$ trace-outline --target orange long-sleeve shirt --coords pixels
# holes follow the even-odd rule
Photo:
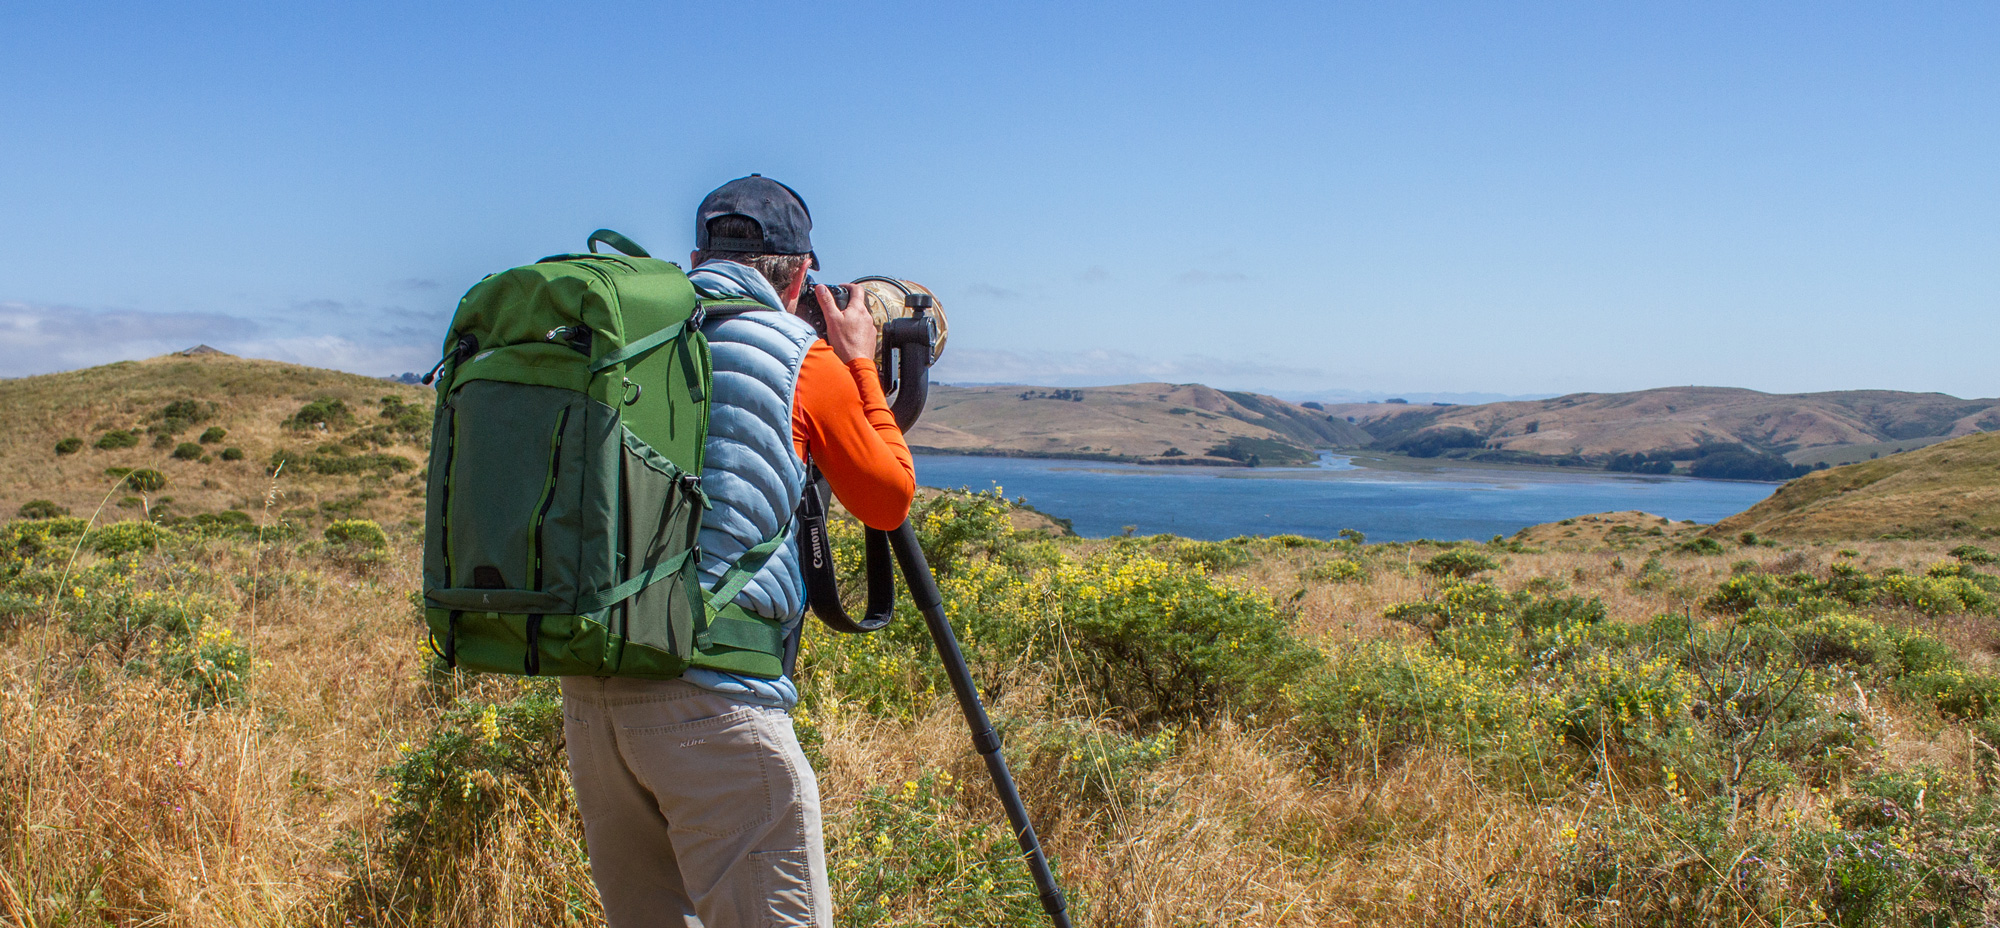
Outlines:
[[[794,446],[800,456],[818,466],[840,502],[866,526],[886,530],[897,528],[906,518],[916,489],[912,455],[887,405],[873,359],[858,358],[843,364],[824,339],[813,343],[801,365],[794,397],[792,424]]]

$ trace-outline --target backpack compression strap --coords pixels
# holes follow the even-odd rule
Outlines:
[[[667,342],[678,338],[690,328],[689,324],[700,318],[699,309],[696,315],[687,320],[658,330],[605,355],[590,365],[589,372],[595,374],[613,366],[637,361]]]
[[[591,613],[620,603],[654,584],[676,574],[697,549],[690,548],[651,567],[616,586],[579,597],[575,607],[578,615]]]
[[[746,551],[722,576],[716,586],[705,593],[707,624],[696,634],[697,647],[704,650],[716,644],[773,654],[782,654],[783,632],[766,620],[759,621],[733,614],[744,610],[730,608],[735,598],[754,576],[788,540],[792,529],[792,522],[788,521],[775,535]]]
[[[687,341],[681,337],[690,332],[697,332],[711,314],[722,313],[734,314],[755,310],[768,310],[763,304],[752,301],[728,301],[708,302],[697,299],[696,308],[689,318],[640,338],[600,358],[589,366],[589,372],[594,375],[615,365],[635,363],[667,343],[676,340],[684,353],[687,349]],[[703,389],[691,358],[683,355],[683,365],[689,375],[688,385],[693,401],[704,401]]]

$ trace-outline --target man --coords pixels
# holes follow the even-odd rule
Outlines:
[[[697,668],[672,681],[577,677],[563,678],[569,761],[593,872],[611,928],[670,925],[732,928],[773,925],[831,926],[831,914],[816,779],[796,740],[788,713],[798,700],[790,678],[763,679]],[[860,298],[842,310],[823,285],[810,294],[826,315],[827,340],[795,314],[809,267],[819,266],[810,242],[811,216],[795,191],[754,173],[712,191],[698,210],[690,281],[708,298],[750,298],[770,309],[711,319],[703,325],[714,359],[710,428],[702,480],[714,508],[704,513],[700,539],[703,574],[711,588],[743,551],[786,530],[805,487],[808,459],[822,471],[842,503],[868,526],[891,529],[905,520],[915,487],[912,459],[884,399],[874,363],[877,332]],[[781,547],[733,600],[799,635],[806,605],[796,541]]]

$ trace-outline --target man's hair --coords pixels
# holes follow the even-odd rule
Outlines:
[[[811,263],[811,256],[806,254],[792,255],[756,254],[727,251],[702,251],[698,256],[697,263],[715,260],[731,261],[752,267],[759,271],[781,296],[786,293],[796,278],[804,273]],[[716,217],[708,221],[707,230],[711,241],[718,238],[763,240],[763,230],[757,221],[746,216],[732,214]]]

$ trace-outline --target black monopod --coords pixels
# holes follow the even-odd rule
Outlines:
[[[825,526],[825,510],[821,475],[813,471],[800,509],[808,599],[815,614],[832,630],[848,633],[874,632],[886,626],[894,614],[895,581],[892,555],[928,628],[969,727],[974,745],[985,763],[1036,884],[1042,906],[1057,928],[1071,928],[1066,904],[1004,758],[1000,738],[989,719],[944,608],[936,581],[926,562],[914,528],[907,519],[894,531],[866,530],[865,542],[869,606],[860,621],[849,617],[842,606]],[[891,320],[883,327],[883,358],[895,355],[898,363],[883,367],[884,389],[895,391],[891,407],[899,427],[906,433],[922,412],[927,398],[929,366],[933,359],[934,322],[928,317],[936,302],[930,294],[902,288],[909,317]]]

